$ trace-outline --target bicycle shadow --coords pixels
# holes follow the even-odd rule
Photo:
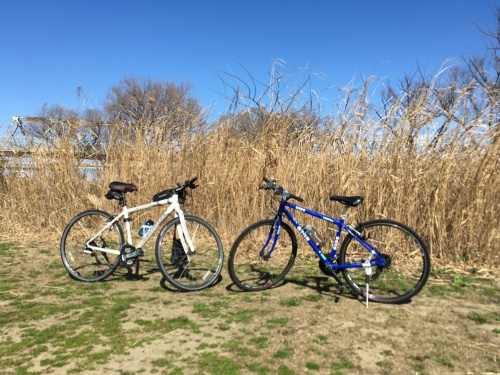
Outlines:
[[[335,302],[337,303],[340,297],[347,297],[348,299],[355,300],[362,304],[366,304],[366,294],[360,295],[355,292],[346,284],[344,284],[344,287],[333,279],[327,276],[312,276],[310,277],[304,277],[301,279],[308,279],[315,280],[315,286],[309,285],[307,281],[297,280],[295,279],[289,280],[289,282],[300,286],[309,288],[318,291],[319,294],[323,294],[328,295],[331,291],[331,293],[335,298]],[[405,305],[411,303],[411,298],[397,303],[389,303],[395,305]],[[378,301],[370,300],[369,304],[388,304]],[[329,288],[333,286],[337,290],[332,290]],[[325,282],[325,285],[321,286],[320,282]]]
[[[200,291],[185,291],[177,289],[170,284],[166,279],[167,278],[163,278],[160,282],[160,286],[167,291],[177,293],[195,293]],[[215,281],[209,286],[203,289],[203,290],[207,290],[213,288],[217,285],[220,284],[223,278],[220,274]]]
[[[345,299],[356,300],[360,298],[346,285],[343,286],[328,276],[304,276],[299,279],[293,278],[285,279],[286,282],[292,284],[315,291],[322,297],[333,298],[334,303],[339,303],[341,298]]]
[[[160,272],[161,271],[156,267],[149,266],[148,268],[147,263],[150,263],[150,260],[138,260],[134,265],[128,266],[119,266],[112,275],[104,280],[105,282],[114,281],[121,279],[124,279],[128,281],[145,281],[149,280],[149,276]],[[143,265],[144,262],[146,265]]]
[[[148,281],[151,275],[160,274],[161,276],[161,272],[154,261],[146,259],[141,259],[133,265],[129,266],[121,266],[116,269],[114,273],[102,282],[110,282],[122,279],[135,282],[142,281]],[[169,292],[182,293],[187,293],[172,286],[163,276],[160,281],[160,287]],[[209,286],[205,289],[213,288],[222,282],[223,278],[220,273],[216,280]],[[153,263],[155,265],[149,265],[149,263]]]
[[[359,300],[359,296],[353,293],[348,286],[343,286],[339,284],[333,279],[326,276],[307,276],[300,279],[286,277],[278,283],[264,290],[279,289],[289,284],[293,284],[301,287],[308,288],[318,293],[322,297],[333,298],[334,302],[338,303],[341,298],[345,298],[355,300]],[[235,293],[253,293],[239,289],[233,282],[225,287],[227,291]],[[261,279],[265,281],[265,278]]]

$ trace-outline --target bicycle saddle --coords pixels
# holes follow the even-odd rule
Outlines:
[[[134,184],[130,184],[121,182],[114,181],[109,184],[109,189],[112,191],[123,192],[123,193],[136,191],[138,190],[136,186]]]
[[[335,195],[330,197],[330,200],[339,202],[344,205],[350,206],[351,207],[355,207],[363,203],[364,199],[362,196],[337,196]]]

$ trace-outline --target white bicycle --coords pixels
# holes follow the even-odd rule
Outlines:
[[[197,177],[190,180],[186,180],[184,185],[162,191],[153,197],[153,202],[131,208],[127,207],[126,194],[137,190],[136,185],[119,182],[111,182],[106,198],[118,200],[122,210],[117,216],[98,210],[84,211],[73,218],[66,227],[63,233],[60,246],[62,262],[71,277],[79,281],[90,282],[102,281],[109,276],[120,266],[131,267],[137,264],[138,258],[144,254],[144,246],[170,214],[174,213],[174,218],[163,226],[158,235],[155,248],[155,255],[158,267],[165,279],[182,291],[194,291],[203,289],[213,284],[219,276],[223,263],[223,247],[218,235],[211,225],[200,218],[184,214],[181,208],[187,194],[187,188],[194,189]],[[133,246],[130,224],[130,214],[166,204],[170,204],[155,224],[151,222],[141,228],[144,232],[142,238],[136,247]],[[127,236],[125,240],[120,221],[124,222]]]

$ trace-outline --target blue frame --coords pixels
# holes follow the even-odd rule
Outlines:
[[[374,256],[370,261],[371,266],[386,266],[386,263],[377,249],[361,237],[360,233],[349,225],[345,223],[344,218],[337,219],[310,209],[291,203],[286,200],[281,200],[278,210],[275,217],[276,225],[272,228],[266,241],[260,252],[260,256],[267,260],[271,257],[272,253],[279,238],[283,221],[283,213],[287,217],[297,230],[304,238],[312,249],[327,266],[333,269],[359,268],[363,267],[363,260],[358,261],[341,265],[336,263],[335,258],[336,257],[342,231],[346,231],[349,234],[369,252]],[[338,228],[332,248],[329,256],[326,256],[322,251],[307,235],[304,229],[287,208],[295,209],[303,213],[336,225]],[[270,249],[266,255],[265,250],[272,238],[274,240]]]

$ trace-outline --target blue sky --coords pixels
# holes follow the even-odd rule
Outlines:
[[[78,105],[77,87],[82,86],[86,106],[101,108],[110,88],[126,76],[193,84],[193,94],[205,107],[211,105],[216,118],[230,104],[220,94],[225,89],[212,68],[235,72],[239,77],[246,78],[233,56],[258,79],[266,82],[274,59],[286,60],[285,72],[306,66],[323,74],[314,76],[314,85],[318,90],[332,85],[334,90],[364,76],[388,77],[394,82],[421,66],[427,74],[434,75],[447,60],[485,54],[487,38],[477,29],[495,30],[495,20],[491,7],[500,6],[500,0],[423,0],[415,1],[393,0],[287,0],[216,1],[202,0],[181,1],[77,0],[0,0],[0,136],[4,132],[13,115],[35,116],[44,104],[57,104],[76,109]]]

